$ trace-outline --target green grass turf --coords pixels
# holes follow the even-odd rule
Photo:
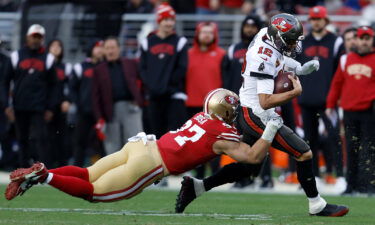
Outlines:
[[[186,209],[185,214],[174,214],[174,205],[177,191],[147,190],[130,200],[125,200],[113,203],[91,203],[69,196],[50,187],[40,187],[36,186],[29,190],[25,195],[8,202],[3,196],[0,201],[0,224],[13,225],[33,224],[38,225],[54,225],[65,224],[69,225],[104,224],[132,224],[161,225],[174,224],[181,225],[185,224],[202,225],[232,224],[293,225],[358,225],[375,224],[375,198],[353,197],[325,197],[328,202],[343,204],[350,206],[351,210],[346,217],[332,218],[312,217],[307,214],[307,201],[304,195],[253,194],[238,192],[233,193],[221,192],[214,192],[208,193],[197,199]],[[5,186],[1,185],[0,190],[4,194]]]

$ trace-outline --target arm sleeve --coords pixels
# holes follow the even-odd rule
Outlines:
[[[229,55],[225,55],[222,60],[221,65],[221,75],[223,83],[223,88],[228,89],[230,89],[232,81],[231,82],[231,77],[229,71],[229,66],[230,62],[228,56]]]
[[[184,90],[184,86],[187,69],[188,57],[187,48],[187,44],[186,46],[187,41],[185,37],[181,37],[177,46],[177,59],[176,66],[171,76],[171,78],[170,82],[174,88],[175,87],[176,87],[180,90],[174,90],[171,92],[174,92]]]
[[[147,79],[147,50],[148,46],[147,39],[145,39],[141,42],[140,49],[140,57],[139,64],[140,76],[144,83]]]
[[[236,129],[227,124],[223,124],[225,128],[221,129],[220,133],[217,137],[218,139],[223,140],[229,141],[240,142],[241,137],[239,133],[238,133]]]
[[[330,89],[326,100],[327,104],[326,107],[329,108],[334,108],[336,105],[338,100],[339,100],[341,93],[342,87],[344,83],[344,72],[342,68],[341,63],[346,63],[343,61],[346,61],[346,55],[343,55],[340,60],[340,64],[337,68],[336,72],[331,83]],[[345,70],[345,65],[343,65],[343,66]]]
[[[341,55],[342,57],[345,53],[345,47],[343,41],[344,40],[340,37],[337,37],[337,38],[334,45],[334,61],[333,68],[338,68],[338,67],[340,63]],[[332,76],[334,76],[334,71],[332,71]]]
[[[297,61],[289,57],[285,56],[284,55],[284,59],[285,69],[286,71],[290,71],[296,73],[296,69],[299,68],[301,68],[301,63],[300,63]]]

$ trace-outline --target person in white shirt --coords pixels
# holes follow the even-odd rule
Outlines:
[[[297,18],[289,14],[282,13],[276,15],[271,18],[269,26],[260,30],[249,46],[246,55],[245,61],[242,68],[243,84],[240,90],[240,96],[241,106],[238,111],[237,126],[239,130],[243,135],[243,141],[251,145],[262,135],[266,123],[271,120],[283,121],[275,111],[275,107],[284,104],[302,93],[302,88],[298,78],[290,76],[294,89],[283,93],[274,94],[274,79],[281,71],[291,71],[300,76],[308,74],[319,69],[319,61],[311,60],[303,65],[291,58],[300,50],[298,43],[303,37],[303,26]],[[273,141],[272,146],[293,156],[297,162],[297,171],[298,179],[309,200],[309,214],[320,216],[344,216],[350,209],[344,206],[329,204],[319,195],[312,168],[312,153],[309,145],[289,128],[283,125]],[[176,212],[182,212],[188,204],[198,196],[214,187],[227,183],[233,182],[244,177],[257,176],[262,164],[254,165],[238,163],[234,163],[226,166],[210,177],[200,180],[189,177],[184,177],[176,205]]]

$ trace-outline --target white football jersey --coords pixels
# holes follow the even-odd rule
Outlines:
[[[243,65],[242,75],[243,77],[243,83],[240,89],[239,94],[241,101],[241,105],[252,109],[255,115],[261,118],[262,122],[265,123],[271,118],[278,115],[273,108],[265,110],[260,106],[258,94],[262,93],[267,94],[273,94],[274,88],[274,79],[284,66],[284,60],[285,56],[280,52],[279,52],[271,41],[265,38],[267,32],[267,28],[263,28],[258,33],[250,44],[247,51],[245,61]]]

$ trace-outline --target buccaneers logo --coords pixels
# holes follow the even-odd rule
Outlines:
[[[275,19],[272,23],[272,25],[276,27],[279,31],[284,32],[286,32],[290,30],[293,26],[293,25],[289,23],[283,18],[279,18]]]
[[[237,97],[236,99],[234,96],[227,96],[226,95],[225,100],[228,104],[235,105],[238,103]]]

